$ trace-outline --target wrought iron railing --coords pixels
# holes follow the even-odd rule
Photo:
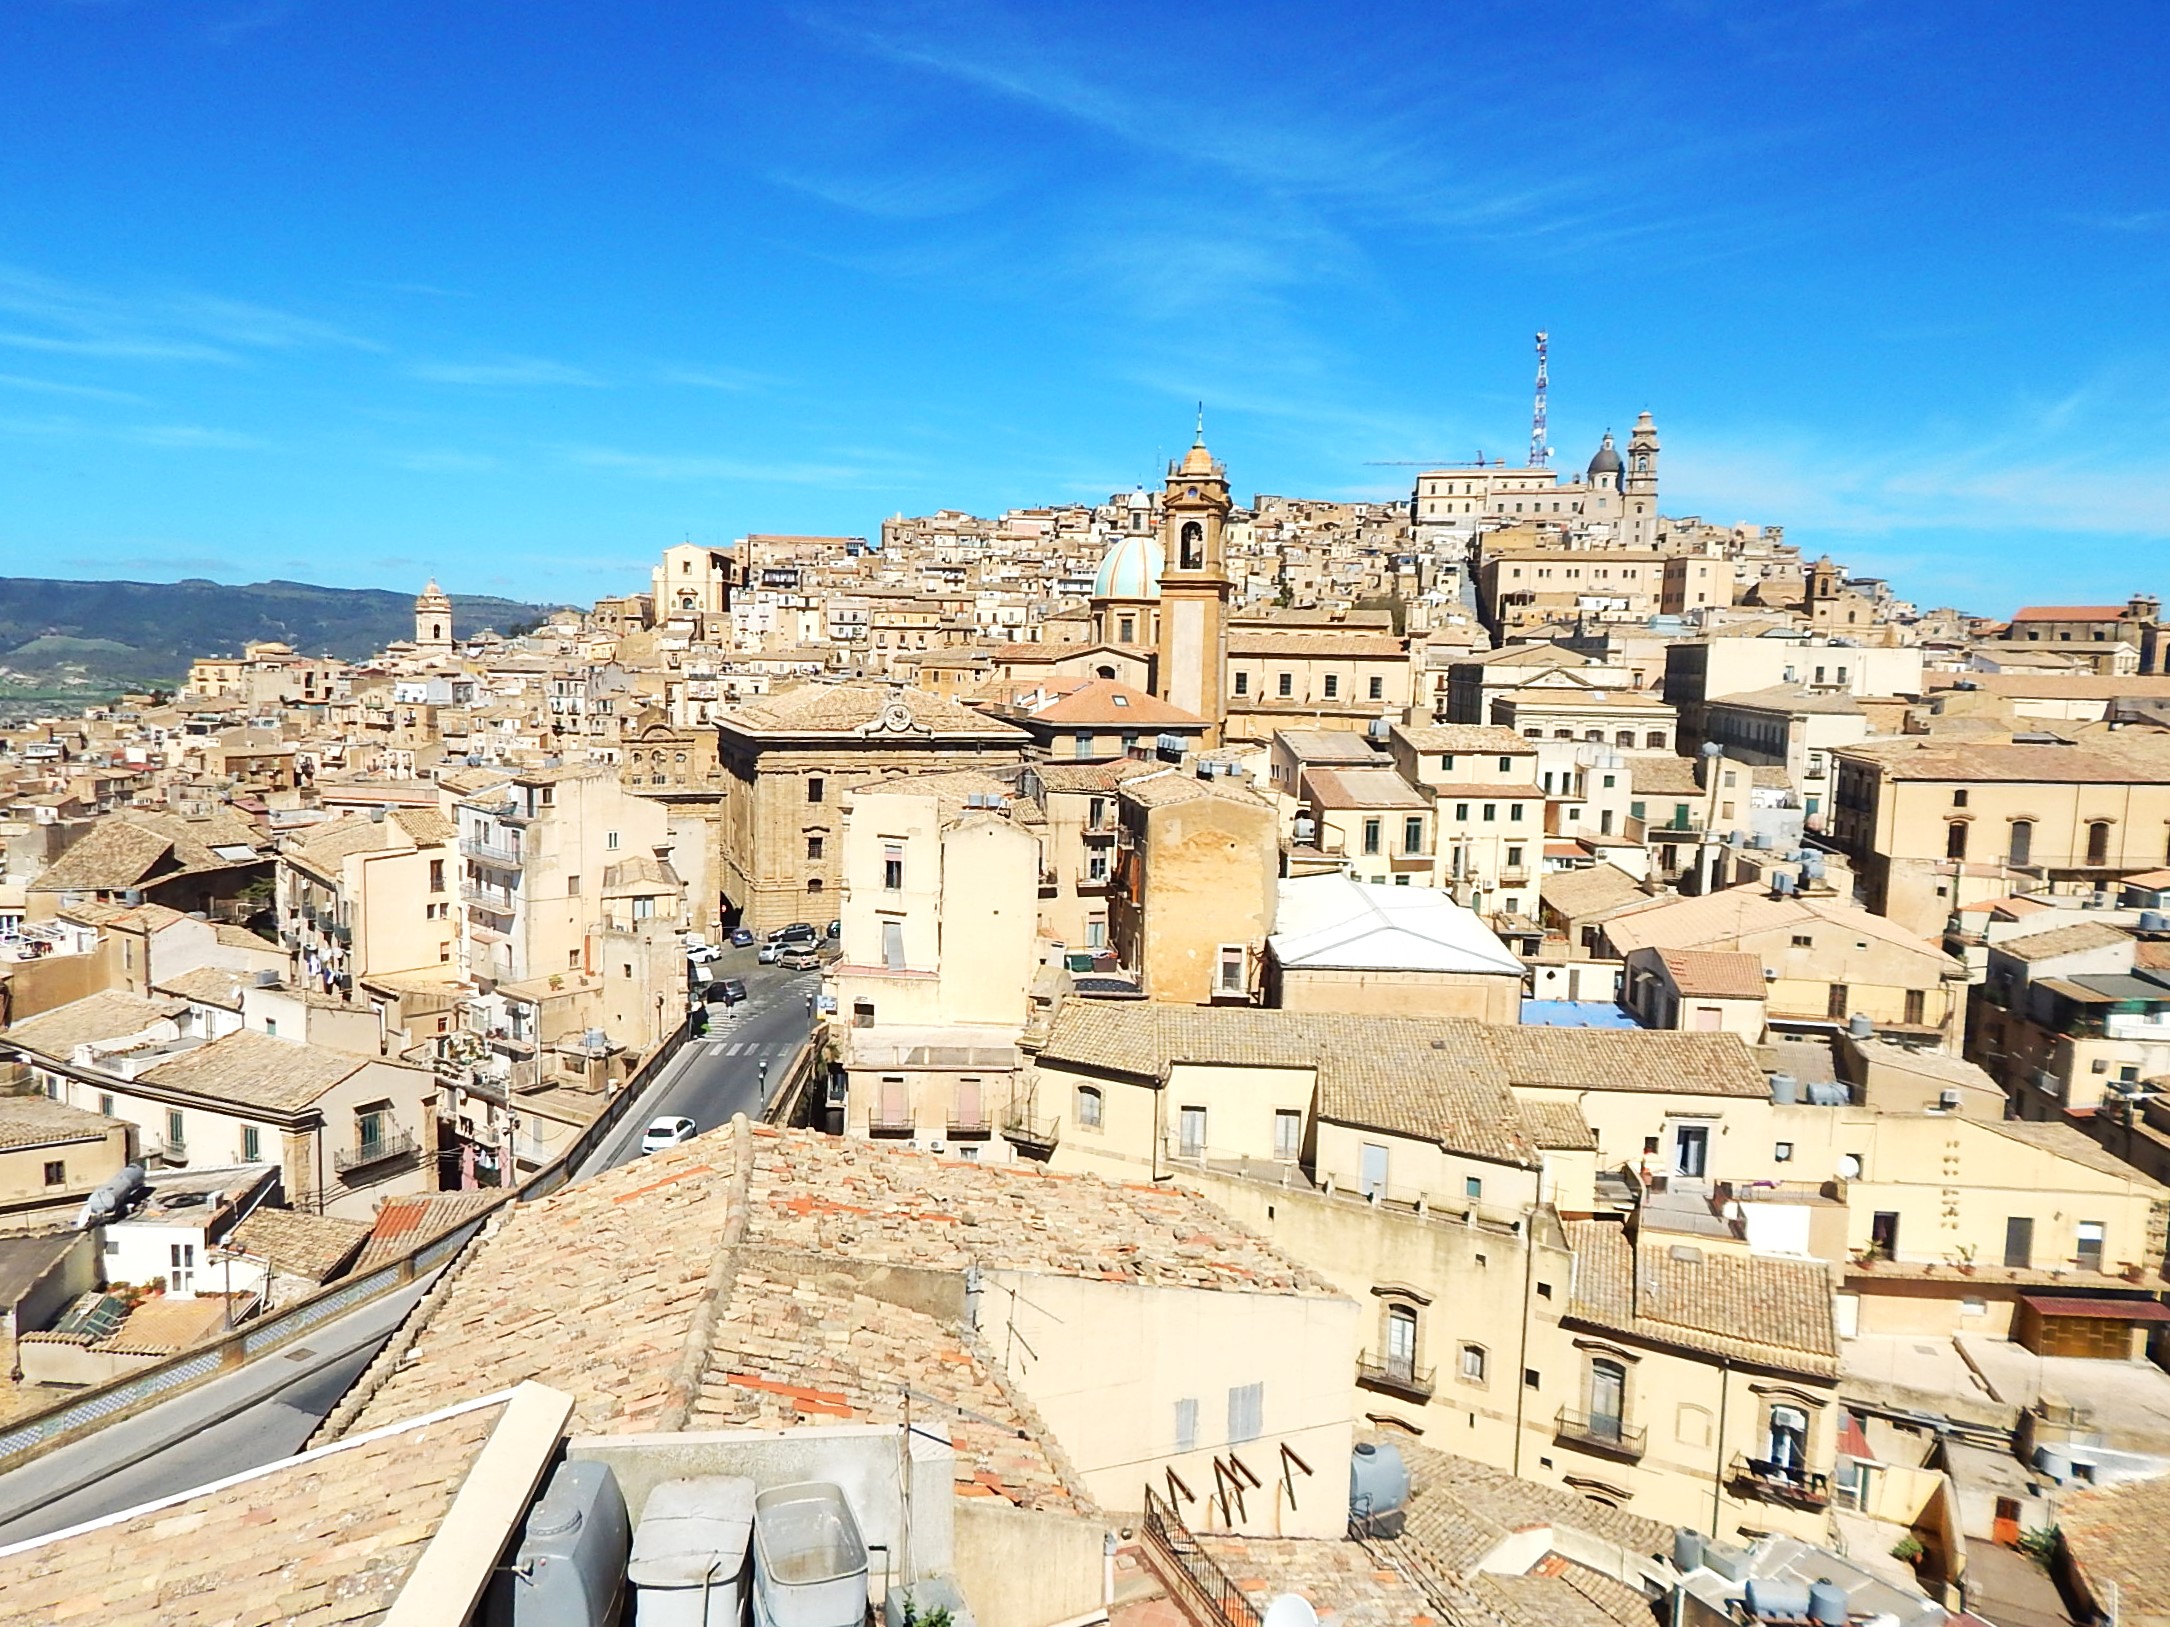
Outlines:
[[[415,1134],[405,1131],[399,1131],[392,1134],[361,1140],[354,1148],[335,1150],[333,1163],[335,1170],[342,1174],[413,1153],[418,1145]]]
[[[1145,1490],[1146,1511],[1143,1524],[1149,1553],[1160,1560],[1164,1580],[1187,1595],[1190,1601],[1223,1627],[1261,1627],[1261,1618],[1256,1608],[1198,1542],[1172,1506],[1149,1484]]]
[[[1647,1432],[1645,1428],[1629,1425],[1621,1418],[1609,1415],[1589,1415],[1562,1408],[1556,1416],[1555,1438],[1572,1445],[1627,1459],[1640,1459],[1645,1451]]]

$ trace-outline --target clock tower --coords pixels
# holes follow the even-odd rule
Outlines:
[[[1223,692],[1228,604],[1232,591],[1225,564],[1225,530],[1231,504],[1225,466],[1215,461],[1204,444],[1201,409],[1196,439],[1183,458],[1170,464],[1164,490],[1158,653],[1155,684],[1160,698],[1209,722],[1208,745],[1218,745],[1226,719]]]

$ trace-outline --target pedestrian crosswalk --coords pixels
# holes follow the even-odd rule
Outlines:
[[[792,1043],[776,1042],[767,1043],[729,1042],[723,1039],[712,1039],[707,1042],[710,1056],[731,1057],[743,1056],[749,1058],[782,1054],[794,1051],[798,1048]]]

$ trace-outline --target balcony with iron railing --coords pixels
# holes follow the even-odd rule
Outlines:
[[[916,1117],[909,1108],[892,1111],[878,1107],[870,1109],[867,1121],[867,1132],[873,1138],[898,1139],[908,1138],[916,1134]]]
[[[1419,1402],[1428,1401],[1435,1392],[1435,1369],[1418,1367],[1410,1357],[1389,1353],[1383,1360],[1367,1355],[1359,1355],[1357,1363],[1357,1383],[1363,1387],[1387,1392]]]
[[[1556,1414],[1555,1440],[1563,1444],[1628,1461],[1639,1461],[1645,1452],[1647,1433],[1645,1428],[1629,1425],[1621,1418],[1604,1414],[1590,1415],[1563,1408]]]
[[[1829,1479],[1827,1475],[1808,1471],[1805,1467],[1772,1460],[1757,1459],[1736,1454],[1730,1466],[1729,1479],[1736,1492],[1765,1501],[1808,1510],[1821,1510],[1829,1504]]]
[[[1028,1108],[1020,1106],[1011,1109],[1004,1117],[1001,1130],[1002,1136],[1022,1153],[1044,1157],[1052,1153],[1060,1139],[1060,1119],[1033,1117]]]
[[[412,1154],[417,1150],[418,1142],[413,1133],[404,1130],[361,1140],[353,1147],[334,1151],[334,1170],[342,1175]]]
[[[460,888],[460,895],[463,901],[501,915],[511,915],[517,911],[517,895],[508,889],[490,887],[472,882],[463,882]]]
[[[519,847],[502,845],[478,838],[463,837],[458,844],[460,854],[465,857],[501,868],[519,869],[524,861]]]
[[[953,1112],[947,1123],[947,1133],[951,1140],[988,1140],[992,1133],[992,1127],[983,1112],[961,1117]]]

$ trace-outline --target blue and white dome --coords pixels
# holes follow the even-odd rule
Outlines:
[[[1163,550],[1156,535],[1140,533],[1122,537],[1111,546],[1098,567],[1092,596],[1099,599],[1144,600],[1158,598],[1165,560]]]

